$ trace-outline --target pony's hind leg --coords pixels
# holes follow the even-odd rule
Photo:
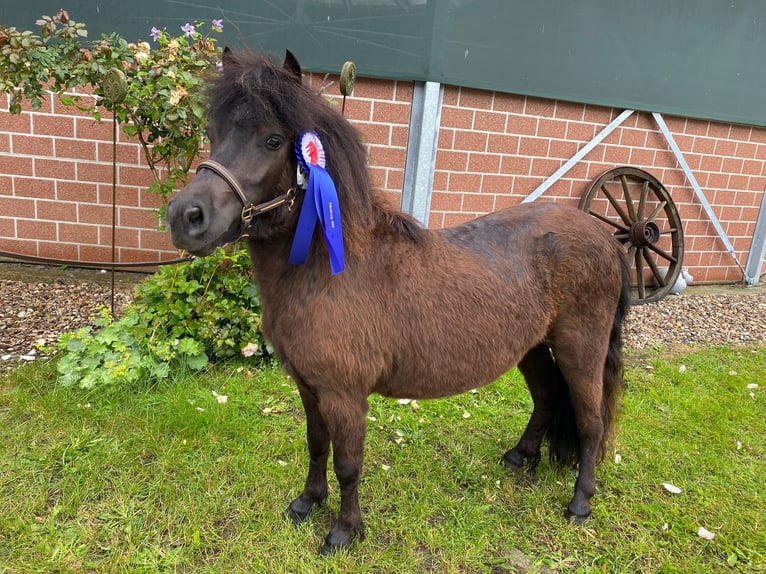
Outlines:
[[[529,351],[517,366],[525,379],[533,401],[533,412],[525,430],[517,444],[503,455],[503,463],[508,467],[514,469],[527,468],[531,473],[535,470],[540,460],[540,449],[542,441],[551,424],[555,411],[556,393],[566,392],[566,386],[560,371],[554,361],[549,348],[545,345],[538,345]]]
[[[294,524],[300,524],[308,518],[314,506],[323,502],[326,498],[328,493],[327,474],[327,464],[330,442],[330,435],[326,424],[320,412],[316,399],[309,389],[299,383],[298,387],[306,416],[306,423],[307,441],[310,459],[308,473],[304,489],[300,496],[292,501],[284,513]]]

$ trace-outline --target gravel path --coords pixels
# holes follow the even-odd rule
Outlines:
[[[79,270],[62,271],[0,262],[0,372],[9,370],[22,361],[35,360],[44,354],[37,348],[40,344],[53,345],[60,334],[90,324],[100,308],[110,304],[110,274]],[[680,296],[668,296],[662,302],[632,307],[625,335],[626,348],[640,350],[658,346],[682,346],[699,344],[766,345],[766,285],[754,288],[697,286],[690,287]],[[137,274],[118,274],[116,302],[118,308],[130,301],[132,287],[142,276]]]

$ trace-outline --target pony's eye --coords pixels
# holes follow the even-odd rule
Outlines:
[[[278,150],[281,146],[283,142],[283,138],[276,135],[272,135],[266,140],[265,144],[267,148],[273,151]]]

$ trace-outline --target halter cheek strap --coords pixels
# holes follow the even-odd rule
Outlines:
[[[239,183],[231,172],[224,166],[218,162],[213,160],[206,160],[199,165],[196,171],[198,172],[202,169],[208,169],[217,175],[226,182],[230,189],[237,197],[242,204],[241,221],[241,233],[245,233],[251,223],[252,219],[256,216],[274,209],[286,204],[288,209],[292,209],[295,199],[296,187],[291,188],[285,193],[269,201],[258,204],[255,204],[248,199]]]

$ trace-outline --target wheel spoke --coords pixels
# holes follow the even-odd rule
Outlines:
[[[632,225],[632,220],[628,216],[608,189],[605,183],[604,185],[600,186],[602,191],[609,201],[610,203],[621,218],[627,225]]]
[[[637,221],[636,212],[633,203],[629,188],[627,177],[626,175],[621,175],[620,178],[624,195],[625,201],[628,211],[628,215],[631,222]]]
[[[606,223],[616,228],[618,231],[629,234],[629,229],[620,223],[612,220],[605,216],[593,211],[589,211],[589,214]]]
[[[644,179],[642,186],[640,194],[639,205],[637,215],[637,220],[643,219],[646,203],[648,196],[649,181]]]
[[[668,261],[672,263],[677,263],[677,258],[671,254],[667,253],[666,251],[659,247],[655,244],[649,244],[647,247]]]
[[[652,212],[646,219],[646,221],[654,221],[661,211],[666,207],[667,203],[668,202],[663,200],[660,203]]]
[[[666,285],[666,279],[669,274],[666,273],[664,278],[660,270],[657,266],[655,261],[654,261],[646,247],[642,249],[644,258],[648,264],[656,281],[658,286],[663,287]]]
[[[639,297],[642,299],[646,297],[646,287],[643,274],[642,252],[640,250],[636,249],[634,256],[636,271],[637,284]]]

